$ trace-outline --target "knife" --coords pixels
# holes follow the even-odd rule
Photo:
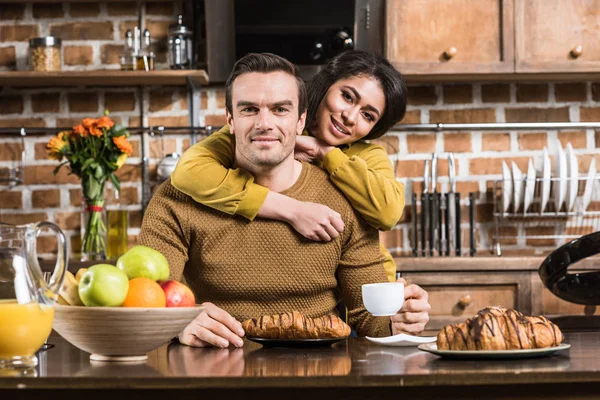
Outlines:
[[[445,222],[444,226],[445,230],[444,232],[445,236],[445,255],[449,257],[450,251],[450,223],[449,225],[450,220],[449,216],[451,207],[450,206],[451,202],[450,204],[449,197],[450,199],[450,193],[445,193],[444,198],[445,205],[444,214],[444,218]]]
[[[461,256],[461,220],[460,197],[460,193],[455,193],[455,203],[456,207],[455,212],[456,221],[455,225],[456,235],[456,246],[455,253],[456,251],[456,256]]]
[[[429,240],[430,238],[429,247],[429,252],[430,256],[434,256],[434,249],[436,248],[437,230],[437,217],[438,213],[437,208],[439,208],[438,200],[437,195],[437,162],[438,160],[437,153],[432,153],[431,170],[431,175],[432,177],[430,199],[430,211],[429,213],[430,223]]]
[[[475,239],[475,222],[474,224],[475,216],[475,193],[470,191],[469,196],[469,219],[470,241],[470,256],[472,257],[476,254]]]
[[[413,237],[413,249],[412,253],[414,257],[418,257],[418,243],[417,210],[417,193],[413,191],[412,196],[412,202],[411,206]]]
[[[426,240],[427,236],[426,233],[428,220],[427,216],[429,208],[429,160],[425,160],[424,165],[424,174],[423,191],[421,197],[421,242],[422,256],[426,256]]]
[[[446,255],[450,255],[451,250],[456,248],[456,237],[455,233],[456,217],[456,210],[455,206],[456,198],[455,194],[456,190],[455,161],[454,155],[451,151],[448,156],[448,176],[450,189],[447,196],[447,218],[446,222],[449,233],[447,237],[447,246]]]

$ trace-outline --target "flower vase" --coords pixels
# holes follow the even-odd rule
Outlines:
[[[81,261],[105,260],[107,255],[106,247],[106,211],[104,207],[104,198],[100,196],[91,199],[85,197],[85,191],[82,197],[81,228]]]

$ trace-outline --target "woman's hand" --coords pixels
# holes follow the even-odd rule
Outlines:
[[[318,241],[329,241],[339,236],[344,228],[344,224],[340,214],[327,206],[320,204],[309,202],[304,202],[281,194],[276,192],[269,191],[267,196],[257,215],[264,218],[273,219],[283,221],[289,224],[298,232],[303,236],[311,240]]]
[[[329,241],[338,237],[340,233],[344,231],[344,224],[340,214],[325,205],[315,203],[299,201],[295,208],[291,218],[287,222],[297,231],[306,238],[316,241]]]
[[[311,163],[315,160],[322,161],[326,154],[335,147],[313,137],[307,136],[297,136],[296,139],[295,150],[295,154],[294,156],[297,160]]]

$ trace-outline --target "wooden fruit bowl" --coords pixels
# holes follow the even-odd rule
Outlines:
[[[203,310],[203,306],[189,307],[153,308],[86,307],[80,306],[68,306],[56,304],[53,328],[65,339],[78,348],[91,354],[90,359],[98,361],[141,361],[147,359],[147,353],[176,337],[181,330],[186,326]]]

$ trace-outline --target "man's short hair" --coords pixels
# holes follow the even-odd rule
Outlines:
[[[237,77],[243,74],[255,72],[260,73],[268,73],[281,71],[290,75],[296,79],[298,90],[298,106],[299,116],[305,112],[307,108],[307,94],[305,82],[299,76],[299,71],[296,65],[281,56],[269,53],[249,53],[236,62],[231,73],[226,82],[226,107],[230,114],[233,114],[232,103],[232,87],[234,82]]]

